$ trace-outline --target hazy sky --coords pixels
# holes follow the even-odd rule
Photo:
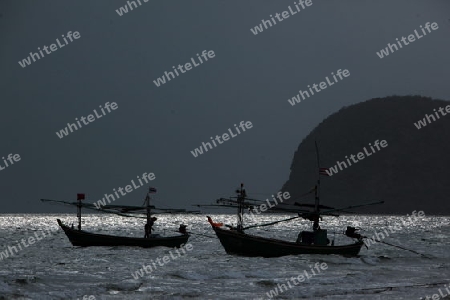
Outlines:
[[[0,95],[2,104],[0,157],[19,153],[21,160],[0,171],[1,212],[50,212],[60,208],[39,202],[40,198],[74,200],[77,192],[86,192],[91,203],[146,172],[153,172],[157,177],[151,185],[157,187],[159,203],[176,207],[189,207],[194,203],[209,203],[220,197],[229,195],[243,181],[250,195],[275,193],[288,178],[293,154],[304,137],[325,118],[343,107],[375,97],[416,94],[448,100],[450,93],[450,1],[312,1],[312,5],[257,35],[249,30],[271,15],[294,8],[293,1],[217,1],[149,1],[120,17],[116,12],[126,1],[0,1]],[[348,69],[351,76],[292,107],[287,100],[314,83],[319,83],[337,69]],[[251,121],[254,127],[196,158],[189,152],[216,135],[221,135],[241,121]],[[427,22],[438,22],[438,29],[382,59],[375,54],[397,38],[412,34]],[[204,50],[214,50],[215,57],[159,87],[152,82],[179,64],[185,64]],[[82,116],[86,117],[108,101],[118,103],[117,109],[61,139],[55,133]],[[24,68],[17,63],[45,45],[49,46],[69,31],[81,33],[79,38]],[[146,190],[142,187],[117,200],[115,204],[141,205]]]

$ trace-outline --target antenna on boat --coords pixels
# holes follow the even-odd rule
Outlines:
[[[317,141],[315,141],[315,147],[316,151],[317,161],[318,166],[317,167],[318,175],[317,184],[315,188],[315,212],[318,213],[319,213],[319,206],[320,198],[319,200],[320,194],[319,196],[320,190],[320,167],[319,152],[318,148]]]
[[[318,166],[317,167],[318,174],[317,183],[315,186],[315,203],[314,207],[313,224],[313,230],[316,230],[320,228],[319,224],[320,214],[320,167],[319,152],[317,142],[315,139],[315,146]]]
[[[82,205],[81,200],[84,200],[85,198],[85,194],[83,193],[77,193],[77,208],[78,226],[78,230],[81,230],[81,209]]]

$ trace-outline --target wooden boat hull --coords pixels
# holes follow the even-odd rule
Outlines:
[[[68,226],[63,224],[58,218],[57,220],[58,224],[64,231],[73,246],[80,246],[84,247],[91,246],[131,246],[147,248],[160,246],[169,247],[181,247],[182,245],[187,243],[189,236],[188,234],[169,237],[134,238],[130,237],[116,236],[90,233],[82,230],[73,229]]]
[[[260,256],[261,257],[277,257],[289,255],[310,254],[335,254],[347,256],[357,256],[363,244],[362,240],[352,244],[338,246],[328,246],[301,244],[292,242],[288,242],[280,240],[249,235],[244,233],[240,233],[234,230],[223,229],[218,227],[213,227],[215,232],[226,252],[229,254],[252,257]]]

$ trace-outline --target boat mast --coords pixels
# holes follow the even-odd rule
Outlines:
[[[237,203],[238,201],[238,219],[237,230],[240,232],[242,232],[243,226],[243,212],[244,206],[243,208],[243,203],[245,199],[245,190],[243,187],[243,183],[241,183],[241,185],[240,190],[237,190],[238,196]]]
[[[146,208],[147,220],[147,224],[150,224],[151,213],[150,200],[150,195],[149,197],[150,191],[150,187],[148,192],[147,193],[145,201],[146,199]]]
[[[320,169],[319,152],[317,142],[315,141],[316,154],[317,158],[317,165],[318,163],[317,171],[318,173],[317,184],[315,188],[315,212],[318,213],[319,213],[319,206],[320,198],[319,200],[320,194]]]
[[[318,148],[317,141],[315,141],[315,145],[317,160],[317,171],[318,173],[317,184],[315,187],[315,204],[313,220],[313,230],[315,230],[319,229],[320,208],[320,167],[319,152]]]

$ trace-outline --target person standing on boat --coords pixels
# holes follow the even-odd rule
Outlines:
[[[320,230],[320,227],[318,219],[317,221],[316,219],[313,223],[313,230],[316,231]]]
[[[149,224],[148,225],[148,232],[147,237],[148,239],[151,234],[153,229],[152,230],[152,225],[153,227],[154,223],[157,219],[156,217],[152,217],[150,220]]]
[[[147,222],[145,225],[145,233],[144,238],[149,238],[149,225]]]
[[[157,219],[156,217],[152,217],[150,220],[150,222],[145,224],[145,233],[144,238],[149,238],[153,229],[152,230],[152,225],[153,227],[154,223]]]

